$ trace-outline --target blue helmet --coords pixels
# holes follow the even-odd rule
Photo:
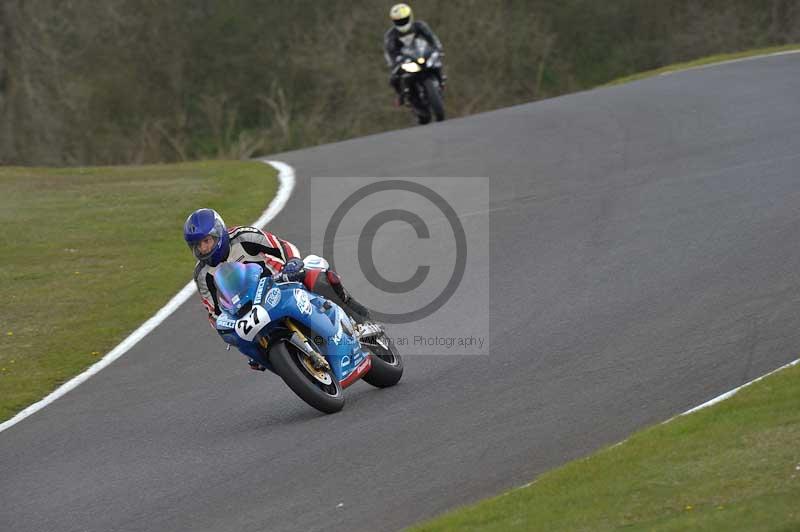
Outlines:
[[[219,214],[211,209],[203,208],[195,211],[188,217],[184,225],[184,238],[197,259],[208,266],[216,266],[221,262],[227,259],[230,251],[230,239],[224,222]],[[199,244],[209,236],[213,237],[215,245],[208,251],[202,254]]]

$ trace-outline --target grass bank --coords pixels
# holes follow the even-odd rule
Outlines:
[[[616,79],[605,84],[602,86],[612,86],[673,72],[741,59],[776,53],[794,51],[800,50],[800,45],[795,44],[781,46],[771,47],[745,51],[736,53],[721,54],[710,56],[687,62],[674,64]]]
[[[565,530],[605,531],[610,530],[682,531],[687,530],[800,530],[800,366],[796,365],[752,385],[725,402],[637,433],[625,442],[542,475],[531,485],[454,512],[414,528],[416,532],[464,531]]]
[[[36,168],[0,167],[0,257],[0,284],[3,288],[4,304],[0,320],[0,421],[8,419],[96,361],[168,301],[190,278],[195,263],[182,238],[182,225],[189,212],[204,205],[217,209],[229,223],[251,223],[262,212],[278,188],[275,170],[261,162],[200,162],[183,164],[127,167],[48,169]],[[198,305],[198,320],[203,317]]]

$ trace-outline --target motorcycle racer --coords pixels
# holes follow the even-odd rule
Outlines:
[[[426,23],[422,21],[415,21],[412,10],[408,4],[402,3],[393,6],[390,10],[390,15],[393,25],[384,35],[384,54],[387,65],[391,68],[390,84],[397,93],[397,105],[401,106],[405,103],[407,87],[402,87],[401,77],[396,67],[401,58],[401,51],[404,46],[410,46],[414,40],[418,36],[426,40],[434,50],[443,55],[442,44],[440,40]],[[441,86],[444,87],[446,77],[440,68],[437,73]]]
[[[352,298],[342,285],[340,277],[327,267],[327,262],[316,257],[319,268],[307,270],[297,247],[269,232],[251,226],[238,226],[227,228],[221,216],[214,209],[202,208],[191,213],[184,224],[184,239],[198,261],[194,271],[194,281],[213,328],[221,311],[213,274],[217,267],[224,262],[254,263],[262,267],[265,275],[271,275],[281,281],[295,281],[305,283],[308,289],[332,299],[359,322],[370,320],[369,310]],[[251,368],[263,371],[264,367],[251,360]]]

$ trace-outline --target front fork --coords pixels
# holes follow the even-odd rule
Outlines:
[[[286,326],[292,333],[288,340],[293,345],[303,352],[309,358],[316,369],[331,371],[331,368],[328,362],[317,350],[313,348],[311,344],[303,333],[291,319],[287,318],[284,321]]]

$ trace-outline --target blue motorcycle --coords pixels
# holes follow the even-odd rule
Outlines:
[[[226,343],[279,376],[304,402],[325,413],[335,413],[344,407],[343,390],[360,379],[374,386],[383,388],[396,384],[402,376],[403,364],[395,346],[381,325],[376,323],[355,323],[338,304],[309,290],[300,282],[284,282],[263,274],[260,265],[224,262],[214,273],[222,313],[216,322],[216,329]]]

